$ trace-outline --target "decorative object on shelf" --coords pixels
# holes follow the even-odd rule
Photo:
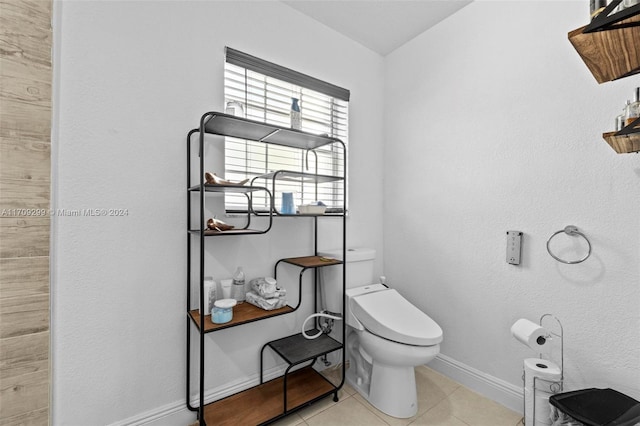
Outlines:
[[[234,274],[232,278],[232,283],[231,292],[232,298],[236,300],[239,303],[243,303],[245,300],[245,296],[246,292],[245,287],[245,275],[242,267],[240,265]]]
[[[225,279],[221,280],[221,285],[222,295],[224,299],[227,299],[231,298],[231,288],[233,280],[231,279]]]
[[[270,277],[261,277],[253,279],[249,282],[250,291],[247,292],[246,297],[246,301],[265,310],[271,310],[280,308],[286,305],[286,289],[282,289],[278,288],[276,279]]]
[[[590,256],[592,248],[590,242],[587,237],[574,226],[570,224],[563,229],[558,231],[551,235],[548,240],[546,244],[547,250],[550,255],[556,260],[562,263],[567,264],[575,264],[580,263],[584,261]],[[588,251],[586,255],[582,258],[577,260],[565,260],[557,256],[551,251],[550,247],[550,243],[553,238],[560,233],[564,233],[570,236],[581,236],[586,242],[588,246]]]
[[[603,11],[607,5],[607,0],[590,0],[590,16],[592,20],[594,18]]]
[[[270,277],[261,277],[259,278],[255,278],[249,281],[250,290],[265,298],[269,298],[278,297],[278,291],[277,282],[274,278]]]
[[[244,108],[243,104],[237,101],[231,101],[226,103],[225,114],[231,115],[243,118],[245,117]]]
[[[223,178],[218,177],[215,173],[205,172],[205,180],[207,184],[214,185],[234,185],[241,186],[247,183],[250,179],[245,179],[239,182],[235,182],[229,181]]]
[[[208,229],[222,232],[234,229],[234,225],[229,225],[222,221],[214,218],[210,218],[209,220],[208,218],[207,225]]]
[[[625,108],[625,126],[631,125],[640,115],[640,87],[635,89],[634,99],[634,103],[628,103]]]
[[[311,203],[313,204],[302,205],[298,205],[298,210],[300,214],[318,214],[320,215],[325,213],[326,209],[326,205],[315,204]]]
[[[297,130],[302,130],[302,121],[301,112],[299,104],[299,100],[296,98],[292,98],[291,113],[290,111],[291,119],[291,128]]]
[[[233,307],[236,306],[237,302],[235,299],[220,299],[215,302],[212,315],[212,322],[218,324],[226,323],[231,321],[233,317]]]
[[[612,14],[613,10],[620,5],[621,0],[614,0],[587,25],[572,31],[568,35],[569,40],[593,75],[598,83],[602,83],[635,74],[640,72],[640,50],[636,48],[640,43],[640,3]]]
[[[286,291],[282,290],[276,292],[277,296],[269,298],[263,297],[253,291],[246,292],[246,302],[251,304],[264,310],[268,311],[281,308],[285,306],[287,301],[286,298]]]
[[[293,193],[291,192],[283,192],[282,195],[282,202],[280,214],[296,214],[296,212],[293,197]]]
[[[625,126],[625,118],[627,106],[632,102],[629,100],[627,100],[625,106],[622,110],[621,114],[617,115],[615,121],[615,128],[616,132],[622,130]]]

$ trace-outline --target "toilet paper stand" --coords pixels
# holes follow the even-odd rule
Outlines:
[[[533,425],[526,425],[524,417],[523,420],[523,425],[528,426],[537,426],[536,417],[536,391],[538,390],[550,394],[554,394],[563,391],[564,375],[564,365],[563,367],[564,357],[563,326],[558,318],[551,314],[545,314],[540,317],[539,323],[541,327],[544,327],[543,323],[546,318],[555,320],[559,328],[559,333],[549,331],[549,336],[554,336],[559,338],[560,342],[560,380],[549,380],[533,376]],[[523,395],[523,414],[526,410],[526,403]],[[542,359],[543,355],[541,352],[538,356]],[[525,379],[524,372],[523,373],[523,383]]]

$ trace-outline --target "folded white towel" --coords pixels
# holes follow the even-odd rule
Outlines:
[[[281,296],[272,298],[266,298],[262,297],[253,291],[246,292],[246,302],[261,308],[265,310],[272,310],[280,308],[286,305],[286,294],[282,294]]]
[[[267,299],[277,297],[279,297],[279,290],[277,287],[277,283],[275,279],[270,277],[262,277],[250,280],[250,288],[257,294],[262,297]]]

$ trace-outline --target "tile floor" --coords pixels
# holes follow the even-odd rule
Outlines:
[[[306,425],[311,426],[351,426],[364,425],[368,426],[385,425],[474,426],[515,426],[521,423],[521,415],[487,399],[429,368],[421,366],[416,369],[416,377],[419,407],[417,415],[408,419],[399,419],[388,416],[374,408],[353,389],[346,384],[339,393],[339,402],[333,402],[332,397],[328,397],[275,423],[278,426]],[[326,374],[330,377],[331,373]]]

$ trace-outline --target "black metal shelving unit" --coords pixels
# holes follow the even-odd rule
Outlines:
[[[213,324],[210,315],[200,315],[204,310],[204,290],[205,242],[215,237],[240,235],[263,234],[271,230],[274,216],[281,214],[273,207],[277,180],[307,182],[312,181],[315,185],[342,182],[344,197],[346,201],[346,160],[343,168],[345,176],[325,176],[314,173],[281,170],[254,178],[249,186],[231,185],[211,185],[204,182],[205,166],[206,134],[233,137],[301,149],[308,153],[331,144],[337,144],[344,150],[346,159],[346,146],[341,140],[324,135],[318,135],[215,112],[207,112],[201,118],[199,127],[190,131],[187,137],[187,259],[186,384],[186,406],[197,413],[199,426],[224,424],[235,425],[268,424],[331,394],[337,402],[338,390],[344,385],[345,351],[342,351],[342,381],[335,385],[311,367],[319,357],[344,348],[344,344],[325,334],[314,340],[305,339],[300,333],[265,343],[260,353],[260,384],[210,404],[204,404],[205,345],[204,336],[209,333],[293,312],[300,307],[303,288],[303,276],[307,270],[317,271],[322,267],[341,264],[338,260],[327,261],[318,256],[318,221],[320,217],[338,217],[342,219],[342,242],[343,256],[346,251],[346,205],[334,213],[318,215],[286,215],[296,217],[312,217],[314,232],[314,255],[277,260],[274,269],[275,277],[280,265],[288,265],[300,268],[298,302],[269,312],[244,302],[235,307],[232,321],[224,324]],[[246,194],[248,207],[245,226],[225,231],[212,231],[207,229],[204,213],[206,196],[226,193]],[[267,346],[289,365],[282,377],[264,382],[262,356]],[[195,406],[191,404],[191,358],[198,358],[198,402]],[[252,203],[255,192],[265,192],[269,205],[267,211],[255,211]],[[196,151],[191,149],[197,133],[199,163],[197,184],[193,184],[192,156]],[[268,225],[260,230],[251,227],[252,215],[269,216]],[[191,298],[192,281],[196,281],[199,292],[199,302],[194,309]],[[192,354],[191,345],[192,333],[197,333],[199,350]],[[344,296],[346,269],[343,265],[342,292]],[[197,242],[197,253],[192,253],[194,238]],[[314,278],[314,296],[317,292],[318,280]],[[341,320],[342,336],[345,336],[345,323]],[[192,221],[192,214],[198,212],[198,219]],[[254,185],[260,178],[265,186]],[[260,410],[253,410],[256,404],[260,404]],[[197,269],[196,280],[191,276]],[[318,310],[317,296],[314,309]]]

